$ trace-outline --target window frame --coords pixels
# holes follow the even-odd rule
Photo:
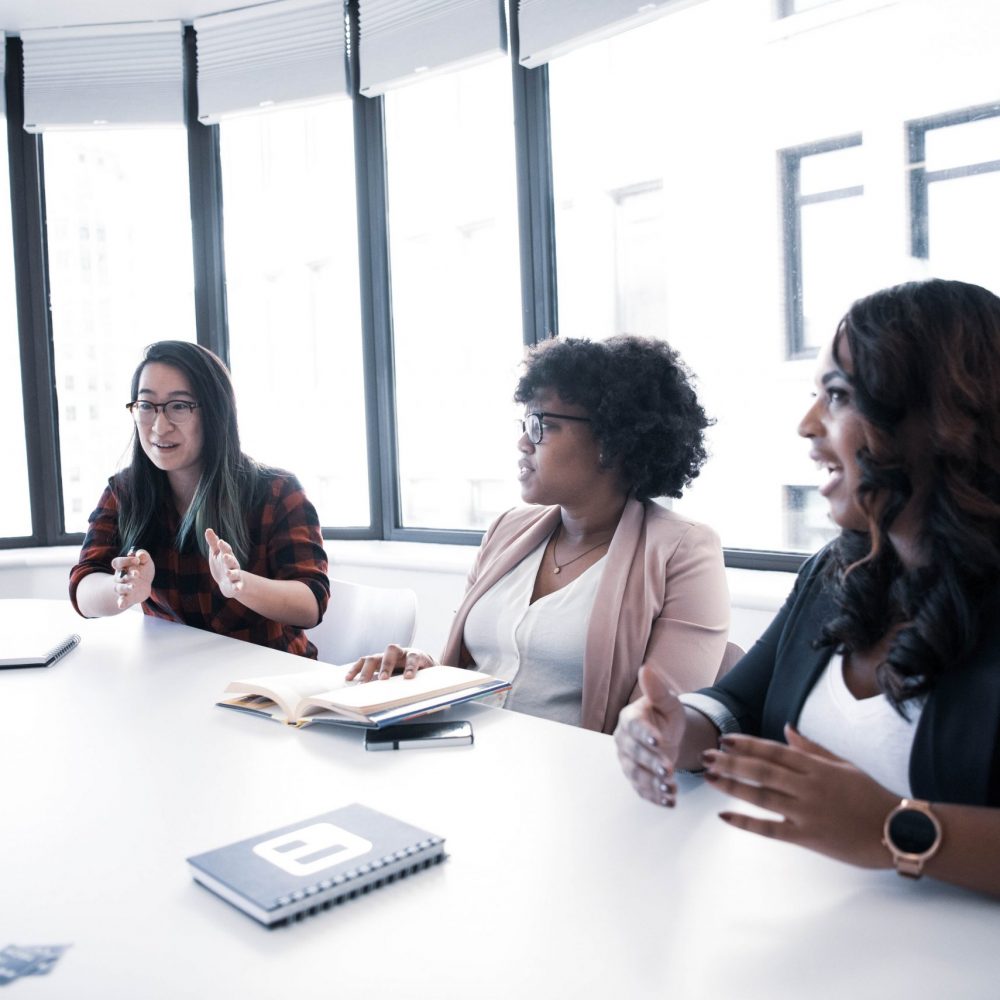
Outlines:
[[[806,344],[803,299],[803,267],[801,239],[803,206],[864,195],[863,184],[805,195],[801,195],[800,184],[801,161],[806,158],[862,145],[862,132],[856,132],[780,150],[778,154],[781,190],[782,242],[785,306],[786,360],[797,360],[815,358],[819,350]]]
[[[927,133],[935,130],[1000,116],[1000,104],[992,103],[985,105],[978,105],[934,116],[913,120],[906,123],[906,137],[910,227],[910,255],[917,259],[930,259],[929,211],[929,186],[934,183],[1000,171],[1000,159],[927,172],[925,165],[926,141]]]

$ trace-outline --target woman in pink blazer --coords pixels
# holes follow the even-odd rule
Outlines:
[[[679,691],[689,691],[714,681],[725,650],[729,620],[729,604],[720,541],[711,529],[652,502],[655,496],[679,497],[706,459],[702,434],[709,423],[677,354],[661,341],[621,335],[604,342],[557,338],[530,352],[514,399],[524,405],[518,477],[525,506],[506,511],[488,529],[469,577],[466,595],[457,611],[441,662],[479,669],[512,681],[507,707],[598,731],[613,732],[621,709],[640,694],[636,680],[641,666],[648,665]],[[423,651],[390,646],[384,653],[361,658],[351,674],[364,680],[387,677],[401,668],[409,676],[435,661]]]

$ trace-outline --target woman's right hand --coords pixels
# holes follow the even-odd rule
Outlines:
[[[435,659],[424,651],[414,648],[405,648],[391,643],[383,653],[364,656],[360,658],[351,666],[346,675],[346,680],[350,681],[356,679],[365,682],[375,679],[386,680],[402,669],[404,678],[414,678],[418,671],[436,664]]]
[[[151,556],[145,549],[139,549],[133,553],[112,559],[111,564],[114,574],[113,590],[117,597],[117,606],[119,610],[124,610],[136,604],[140,604],[149,598],[155,573],[155,567]]]
[[[683,706],[663,678],[647,665],[639,670],[639,684],[643,695],[622,710],[614,736],[620,763],[625,774],[638,794],[656,804],[671,807],[675,804],[677,791],[674,770],[686,728],[686,720]]]

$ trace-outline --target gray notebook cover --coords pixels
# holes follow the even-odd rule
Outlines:
[[[196,880],[261,922],[269,925],[340,902],[437,862],[445,858],[443,838],[357,803],[188,858]]]

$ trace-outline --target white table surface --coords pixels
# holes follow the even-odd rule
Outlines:
[[[64,602],[0,600],[0,637],[31,627],[51,636],[80,631],[82,646],[50,669],[0,670],[0,945],[72,944],[49,976],[20,979],[5,988],[4,998],[356,997],[364,994],[420,998],[499,997],[721,998],[1000,997],[1000,904],[926,879],[914,884],[889,872],[866,872],[729,828],[715,817],[728,800],[696,779],[685,778],[676,810],[659,810],[636,797],[619,772],[611,738],[477,705],[452,710],[474,723],[475,747],[366,754],[361,732],[324,727],[298,731],[213,706],[229,679],[302,669],[298,658],[132,613],[111,620],[83,621]],[[442,865],[290,926],[269,931],[192,881],[185,857],[353,802],[357,800],[446,837],[450,858]]]

